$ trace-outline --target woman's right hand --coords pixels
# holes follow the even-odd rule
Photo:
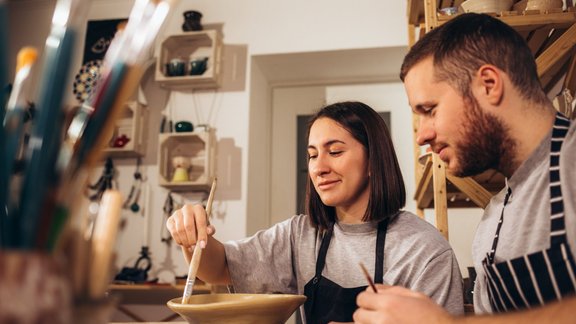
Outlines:
[[[187,249],[194,247],[198,241],[202,248],[204,248],[208,240],[208,236],[212,236],[215,232],[215,228],[209,224],[205,210],[203,206],[199,204],[192,205],[188,204],[183,207],[175,211],[166,221],[166,226],[172,237],[175,243]]]

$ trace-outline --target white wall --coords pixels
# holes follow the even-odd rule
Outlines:
[[[195,8],[204,14],[203,25],[222,28],[226,54],[238,58],[236,66],[224,61],[225,78],[235,75],[238,79],[234,86],[225,87],[217,92],[203,91],[170,94],[157,86],[149,72],[143,83],[152,117],[149,127],[149,145],[143,168],[152,189],[152,198],[148,205],[151,211],[149,231],[154,267],[152,275],[168,281],[175,275],[185,274],[186,268],[177,248],[164,246],[159,240],[163,223],[162,208],[167,191],[157,186],[156,134],[161,115],[172,111],[172,120],[188,119],[195,124],[208,122],[217,129],[218,143],[226,148],[219,153],[227,156],[228,160],[218,162],[219,180],[225,185],[219,188],[214,209],[217,238],[223,240],[238,239],[255,230],[259,225],[247,228],[248,211],[255,201],[247,202],[248,191],[265,185],[253,187],[248,181],[256,177],[248,172],[249,165],[261,163],[253,157],[261,158],[270,152],[268,139],[259,137],[266,136],[266,130],[251,129],[250,121],[260,117],[262,123],[271,118],[264,111],[272,100],[265,95],[255,97],[250,87],[257,87],[256,91],[269,91],[265,78],[250,66],[253,55],[401,46],[407,46],[406,13],[406,1],[363,0],[359,1],[329,0],[308,1],[304,0],[282,1],[256,0],[235,1],[213,0],[182,0],[164,29],[163,35],[179,32],[183,20],[181,12]],[[371,104],[375,96],[385,96],[386,108],[393,109],[394,140],[398,150],[410,197],[413,191],[414,179],[411,151],[412,143],[411,120],[402,88],[398,85],[366,87],[359,91],[353,87],[332,87],[327,90],[327,99],[334,100],[352,95]],[[19,47],[29,44],[42,48],[55,0],[23,0],[9,3],[10,17],[10,56],[14,56]],[[133,264],[143,240],[143,217],[127,212],[124,216],[128,224],[119,235],[117,267]],[[93,0],[89,13],[89,19],[107,19],[127,17],[133,0]],[[127,194],[130,188],[134,166],[134,160],[117,161],[119,189]],[[74,73],[81,67],[79,55],[71,68]],[[185,198],[191,201],[204,198],[192,195]],[[81,53],[83,38],[77,46],[77,53]],[[158,273],[161,266],[172,270]],[[409,200],[408,209],[413,209],[414,203]],[[249,143],[260,143],[255,147],[250,147]],[[255,106],[262,110],[254,112]],[[252,80],[247,71],[252,71]]]

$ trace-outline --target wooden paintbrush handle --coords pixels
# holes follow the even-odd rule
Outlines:
[[[122,194],[116,190],[106,190],[103,195],[95,224],[92,237],[91,262],[88,280],[88,294],[90,298],[97,299],[104,297],[106,291],[109,283],[112,257],[119,225],[123,200]]]

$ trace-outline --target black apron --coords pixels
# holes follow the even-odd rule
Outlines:
[[[565,296],[574,294],[576,290],[576,266],[567,240],[564,216],[564,208],[560,182],[559,161],[561,146],[568,130],[571,122],[562,115],[557,114],[552,132],[549,177],[550,175],[551,221],[550,248],[494,264],[494,257],[503,220],[503,212],[512,190],[509,188],[505,198],[504,205],[491,250],[482,262],[486,276],[489,299],[493,312],[503,312],[534,307],[553,301],[561,299]]]
[[[359,293],[365,290],[367,286],[351,288],[343,288],[332,281],[322,276],[322,273],[325,263],[326,256],[333,231],[333,223],[323,236],[317,260],[315,276],[305,285],[304,290],[307,299],[304,306],[307,324],[324,324],[331,321],[344,322],[351,322],[353,313],[357,309],[356,298]],[[374,277],[375,283],[383,283],[384,246],[388,222],[389,221],[385,220],[378,224],[375,265],[375,272]],[[357,269],[349,269],[354,272]]]

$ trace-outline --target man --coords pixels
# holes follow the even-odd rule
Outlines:
[[[491,200],[477,229],[472,249],[477,276],[474,294],[475,312],[484,316],[454,318],[423,295],[400,287],[379,287],[378,294],[366,290],[356,298],[360,308],[353,315],[357,323],[447,323],[463,321],[478,322],[535,322],[574,323],[576,304],[576,267],[575,263],[576,239],[576,124],[557,114],[540,85],[533,56],[521,36],[501,21],[486,15],[464,13],[427,34],[413,46],[403,62],[400,76],[404,83],[410,106],[421,117],[416,141],[421,145],[428,144],[447,165],[448,171],[459,176],[471,176],[493,167],[507,177],[506,188]]]

